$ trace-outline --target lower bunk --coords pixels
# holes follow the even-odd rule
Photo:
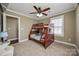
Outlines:
[[[31,40],[36,42],[44,46],[45,49],[54,42],[53,40],[49,40],[47,44],[37,40],[33,39],[31,39]]]
[[[49,38],[50,39],[41,39],[41,35],[38,35],[32,34],[30,38],[30,40],[36,41],[37,42],[43,45],[45,49],[51,44],[55,41],[54,40]]]

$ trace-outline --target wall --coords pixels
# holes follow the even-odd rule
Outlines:
[[[76,11],[76,44],[78,48],[79,51],[79,6],[78,4]]]
[[[49,24],[50,20],[50,18],[46,18],[48,19],[39,20],[38,24],[39,23],[42,23],[40,22],[47,24]]]
[[[59,36],[55,36],[55,39],[58,40],[71,43],[75,43],[75,21],[76,23],[75,18],[75,11],[72,11],[68,12],[60,15],[64,15],[64,37]],[[50,22],[50,18],[47,18],[49,19],[45,19],[38,22],[49,23]],[[71,40],[68,39],[71,38]],[[58,15],[57,14],[57,16],[58,16]],[[54,17],[55,17],[55,16],[54,15]]]
[[[12,12],[7,11],[4,13],[16,16],[19,16],[20,18],[20,41],[27,39],[30,31],[31,29],[32,24],[36,23],[37,21],[34,20],[25,16],[20,15]]]
[[[36,21],[32,19],[22,16],[21,17],[21,25],[20,23],[21,29],[20,28],[21,34],[21,39],[25,39],[29,37],[28,36],[30,32],[32,25],[36,23]]]

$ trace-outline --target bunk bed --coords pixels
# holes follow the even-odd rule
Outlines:
[[[33,24],[29,35],[29,40],[33,40],[38,42],[42,44],[43,45],[45,49],[53,42],[54,42],[54,33],[52,34],[49,33],[50,29],[48,28],[48,24],[39,23],[37,24]],[[53,28],[54,28],[54,27],[53,26]]]

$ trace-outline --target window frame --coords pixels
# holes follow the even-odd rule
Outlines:
[[[61,16],[55,16],[57,17],[50,18],[50,23],[51,25],[51,20],[53,20],[61,18],[63,19],[62,31],[62,32],[61,36],[60,34],[54,34],[55,36],[59,36],[63,37],[64,35],[64,15],[59,15]],[[58,25],[58,27],[59,27],[59,26]]]

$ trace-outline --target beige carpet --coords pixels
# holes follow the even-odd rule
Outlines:
[[[47,49],[44,49],[44,47],[42,45],[30,40],[28,40],[28,41],[20,43],[13,44],[14,48],[14,56],[72,56],[77,55],[75,48],[70,46],[65,45],[57,43],[56,42],[51,44]]]

